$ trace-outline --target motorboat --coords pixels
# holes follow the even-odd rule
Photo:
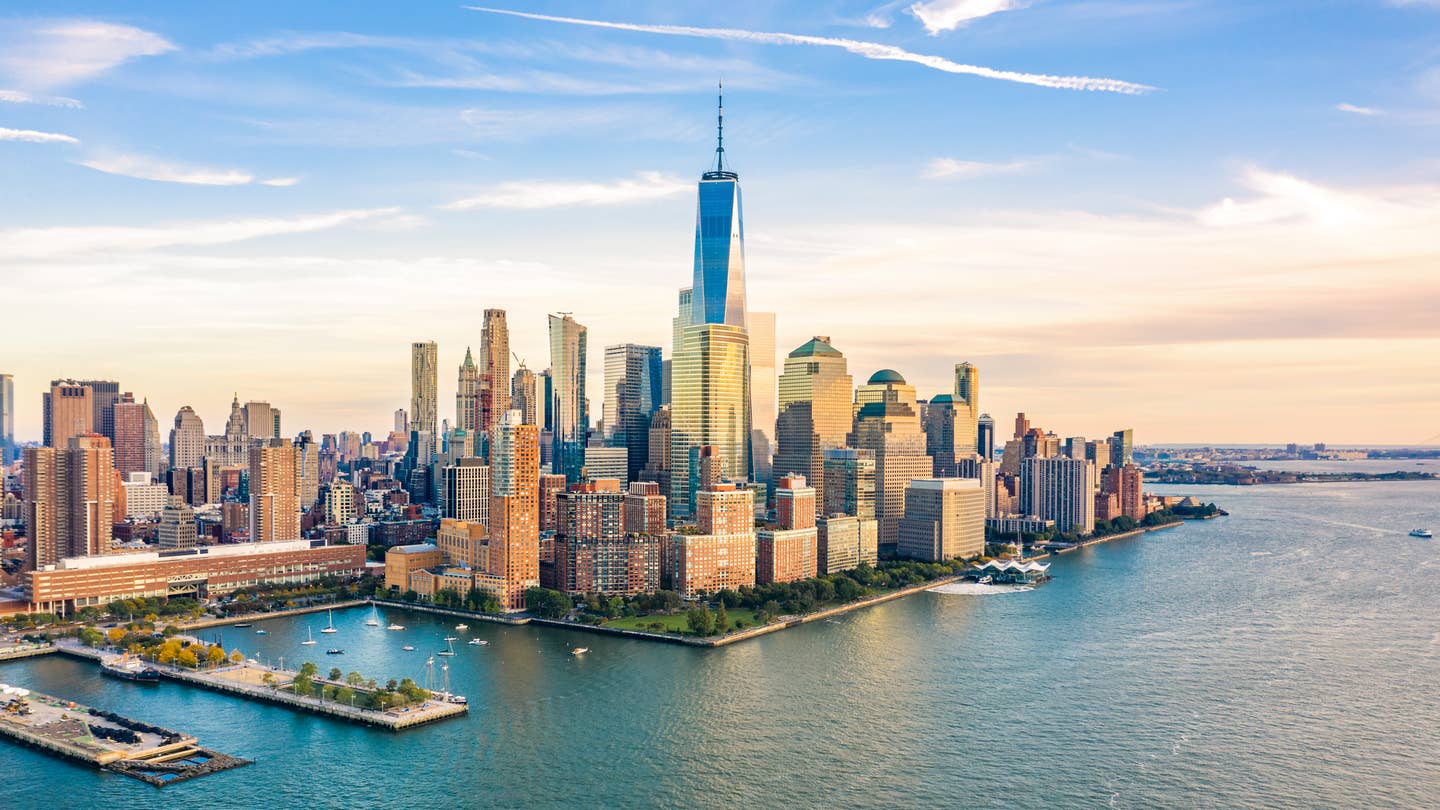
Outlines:
[[[102,662],[102,673],[121,679],[146,684],[158,684],[160,680],[160,672],[138,660],[126,657]]]
[[[464,623],[460,623],[455,626],[455,631],[465,631],[469,629],[469,625]]]
[[[414,651],[415,647],[411,645],[404,645],[402,648],[403,651]]]
[[[474,638],[467,643],[472,646],[486,646],[490,643],[486,640],[478,638]]]
[[[993,577],[990,575],[985,575],[977,580],[978,584],[987,585],[993,583]]]
[[[268,631],[267,631],[263,629],[258,629],[254,632],[258,635],[268,635]]]
[[[326,651],[326,655],[344,655],[344,650],[339,648],[331,648]]]
[[[1428,529],[1422,528],[1418,528],[1410,531],[1408,536],[1425,539],[1431,539],[1433,536],[1432,532]]]
[[[589,648],[585,647],[576,647],[571,650],[570,653],[573,656],[579,656],[589,652]]]
[[[253,626],[251,623],[238,623],[232,626],[238,629],[249,628]]]
[[[322,629],[322,633],[327,634],[333,634],[338,632],[336,628],[333,625],[333,610],[329,611],[328,610],[329,620],[327,627]]]
[[[401,631],[405,629],[405,627],[396,623],[392,623],[385,628],[389,631]]]
[[[309,627],[307,627],[307,640],[300,643],[303,646],[311,646],[317,643],[313,638],[313,633]]]

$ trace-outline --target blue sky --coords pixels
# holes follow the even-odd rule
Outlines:
[[[777,311],[781,352],[816,334],[831,334],[858,376],[896,366],[928,396],[948,390],[948,367],[961,359],[981,365],[983,407],[1002,421],[1019,408],[1063,434],[1097,434],[1133,423],[1141,440],[1419,442],[1440,433],[1440,296],[1440,1],[1212,2],[1205,0],[914,0],[900,3],[526,3],[495,6],[555,20],[470,10],[459,4],[231,4],[10,2],[0,16],[0,263],[8,345],[0,365],[17,376],[19,434],[39,435],[39,392],[50,377],[111,375],[153,402],[162,420],[189,403],[217,430],[232,390],[285,407],[288,430],[383,429],[407,397],[407,342],[436,338],[447,369],[478,341],[482,308],[509,309],[513,344],[532,367],[544,367],[544,312],[566,309],[591,328],[591,343],[667,342],[675,292],[690,276],[694,181],[713,155],[715,80],[725,78],[727,154],[744,183],[751,307]],[[990,79],[949,63],[1024,75]]]

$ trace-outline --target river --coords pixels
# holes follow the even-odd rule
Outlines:
[[[335,635],[321,635],[325,614],[265,621],[266,637],[244,628],[204,631],[249,654],[425,682],[425,659],[458,634],[449,679],[473,706],[469,717],[395,735],[168,683],[150,688],[100,677],[94,666],[54,656],[0,665],[0,679],[195,734],[209,747],[256,760],[256,765],[161,790],[0,742],[0,771],[9,807],[122,806],[224,807],[587,806],[603,807],[1272,806],[1434,806],[1440,786],[1440,544],[1405,536],[1416,525],[1440,529],[1440,482],[1396,482],[1247,487],[1156,488],[1219,502],[1232,516],[1087,548],[1055,560],[1052,583],[1024,593],[925,593],[712,651],[549,629],[473,623],[469,632],[453,632],[455,620],[382,608],[381,621],[407,625],[403,633],[365,626],[366,608],[335,613]],[[592,649],[580,658],[567,653],[579,643]],[[320,644],[300,647],[309,627]]]

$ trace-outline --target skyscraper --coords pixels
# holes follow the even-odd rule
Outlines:
[[[551,408],[553,452],[552,471],[565,475],[570,483],[580,482],[589,423],[588,402],[585,393],[587,345],[587,329],[567,313],[549,315],[549,335],[551,366]]]
[[[479,385],[479,372],[469,347],[467,347],[465,357],[458,370],[456,401],[456,414],[455,429],[470,431],[477,430],[479,411],[478,389]]]
[[[651,418],[660,404],[661,388],[661,351],[660,347],[632,344],[606,346],[604,406],[605,439],[611,446],[627,448],[627,481],[638,480],[649,459],[649,435]]]
[[[932,477],[933,463],[925,451],[925,436],[921,429],[919,413],[914,390],[897,371],[886,369],[875,373],[856,393],[857,412],[854,429],[849,444],[854,448],[874,450],[876,463],[876,516],[879,526],[879,543],[882,550],[893,550],[898,540],[899,522],[904,513],[905,490],[910,481]]]
[[[50,390],[43,394],[43,444],[48,447],[67,448],[70,437],[97,432],[96,412],[94,393],[89,387],[73,381],[58,381],[52,381]]]
[[[977,454],[980,410],[979,405],[979,382],[978,369],[971,363],[964,362],[955,364],[953,398],[957,421],[956,428],[955,453],[959,459],[971,458]]]
[[[243,410],[246,431],[249,438],[258,439],[278,438],[280,434],[278,428],[278,409],[273,408],[270,403],[262,401],[249,401],[244,405]]]
[[[982,414],[978,419],[977,442],[977,453],[985,460],[992,460],[994,456],[995,436],[995,424],[993,418],[986,414]]]
[[[524,610],[526,589],[539,585],[539,432],[537,426],[523,424],[517,411],[509,411],[492,430],[490,443],[491,451],[490,561],[489,572],[504,580],[505,592],[502,603],[506,610]]]
[[[120,387],[118,382],[107,380],[82,380],[76,383],[90,389],[93,415],[92,422],[94,432],[109,438],[113,444],[114,440],[113,421],[113,407],[120,398]],[[65,446],[62,442],[59,446]]]
[[[172,469],[181,470],[202,466],[205,453],[206,439],[203,422],[191,407],[187,405],[181,407],[176,413],[172,430],[169,437],[170,453],[170,465]]]
[[[789,353],[779,380],[779,411],[776,421],[776,444],[774,467],[779,476],[801,475],[818,491],[825,492],[824,465],[825,451],[843,446],[852,424],[853,377],[848,373],[845,357],[831,345],[827,336],[816,336]]]
[[[523,424],[539,425],[539,398],[537,386],[537,375],[522,364],[513,374],[511,384],[511,408],[521,411]]]
[[[476,427],[482,436],[488,436],[490,430],[511,408],[510,352],[506,311],[502,309],[485,309],[483,314],[480,371],[478,392],[480,420]]]
[[[120,492],[119,475],[115,470],[110,439],[90,433],[68,438],[66,448],[27,448],[25,452],[24,488],[27,526],[30,536],[27,562],[31,569],[52,564],[65,557],[100,554],[109,551]]]
[[[772,312],[749,312],[751,408],[751,451],[754,480],[770,484],[773,478],[772,461],[776,443],[776,423],[778,412],[776,358],[776,315]]]
[[[161,512],[157,535],[158,548],[165,550],[193,549],[196,545],[197,537],[197,529],[194,510],[180,497],[172,495]]]
[[[411,386],[410,427],[412,432],[419,432],[430,444],[421,457],[427,461],[434,450],[434,444],[438,438],[437,388],[438,384],[438,347],[434,341],[412,343],[411,362]]]
[[[905,493],[905,510],[899,529],[898,552],[901,556],[931,562],[980,556],[984,553],[985,537],[985,517],[984,492],[980,480],[965,478],[916,479],[908,484]]]
[[[14,429],[14,395],[13,376],[9,374],[0,374],[0,467],[9,464],[16,459]]]
[[[223,434],[207,437],[204,458],[228,466],[248,465],[248,453],[249,437],[246,430],[244,412],[239,403],[238,394],[233,396],[230,413]]]
[[[686,515],[691,513],[690,492],[692,488],[688,460],[694,447],[713,446],[721,457],[725,478],[744,479],[751,475],[749,407],[749,341],[745,329],[739,326],[701,323],[685,327],[680,350],[675,355],[672,374],[671,451],[672,464],[671,503],[673,514]]]
[[[293,540],[300,538],[300,503],[295,449],[289,439],[270,438],[255,442],[249,449],[249,483],[250,495],[249,528],[251,542],[263,542]]]
[[[825,486],[822,493],[824,503],[822,513],[828,515],[846,515],[872,521],[876,515],[875,502],[876,464],[874,451],[869,449],[837,448],[825,451],[823,463]]]
[[[1022,513],[1046,520],[1055,520],[1058,531],[1086,535],[1093,533],[1095,517],[1095,467],[1086,460],[1061,457],[1033,457],[1023,459],[1020,464],[1019,482],[1020,486],[1019,499]]]
[[[1110,460],[1112,465],[1123,467],[1132,464],[1134,460],[1133,429],[1122,429],[1114,432],[1110,440]]]
[[[157,473],[159,449],[158,425],[147,402],[135,402],[131,392],[125,392],[113,407],[114,441],[113,445],[115,466],[123,477],[135,472],[143,472],[153,475]]]
[[[691,325],[693,312],[693,289],[688,286],[679,290],[678,297],[677,314],[672,320],[672,339],[670,357],[663,362],[663,387],[662,394],[663,404],[669,405],[672,401],[673,369],[674,355],[680,350],[684,328]]]
[[[713,168],[703,174],[698,189],[691,324],[723,324],[743,329],[748,328],[742,206],[738,174],[727,168],[723,143],[723,99],[722,95],[717,118],[717,145]]]

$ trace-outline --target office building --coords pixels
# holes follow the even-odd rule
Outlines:
[[[60,449],[67,448],[70,437],[98,433],[94,392],[91,388],[73,381],[52,381],[49,391],[43,394],[42,408],[43,414],[43,446]],[[113,418],[113,412],[108,409],[112,404],[105,409]]]
[[[150,472],[140,471],[130,473],[120,482],[125,516],[131,518],[152,519],[160,515],[170,498],[169,489],[165,484],[154,483]]]
[[[521,411],[523,424],[539,424],[540,399],[537,387],[537,375],[522,363],[514,373],[511,382],[511,398],[512,408]]]
[[[202,466],[205,453],[206,437],[202,420],[190,406],[186,405],[177,410],[169,437],[169,466],[173,469],[182,470]]]
[[[963,362],[955,365],[954,370],[953,404],[957,414],[957,436],[954,450],[958,458],[968,458],[978,454],[978,443],[980,411],[979,406],[979,380],[978,369],[971,363]]]
[[[749,408],[748,337],[744,328],[722,324],[700,324],[685,327],[682,344],[673,361],[671,419],[671,509],[677,515],[692,514],[690,469],[680,461],[689,458],[693,449],[702,446],[715,447],[722,462],[724,477],[737,480],[748,479],[751,474]]]
[[[15,438],[14,419],[15,406],[13,376],[9,374],[0,374],[0,468],[13,462],[18,456]]]
[[[161,511],[157,534],[157,544],[159,549],[168,551],[195,549],[197,542],[197,527],[194,510],[179,496],[170,496]]]
[[[456,401],[456,416],[455,423],[456,429],[467,431],[476,431],[479,420],[479,370],[467,345],[465,357],[458,370]]]
[[[974,442],[965,440],[970,428],[967,422],[966,408],[961,404],[957,404],[951,394],[941,394],[932,398],[926,407],[923,423],[926,439],[926,452],[931,458],[933,476],[937,478],[950,478],[960,476],[959,468],[962,462],[973,461],[975,455],[973,449]]]
[[[862,564],[876,565],[878,558],[878,527],[875,520],[846,515],[831,515],[817,519],[817,574],[830,574],[853,569]]]
[[[414,543],[390,547],[386,550],[385,561],[385,585],[387,589],[403,592],[410,589],[410,575],[416,571],[441,565],[445,560],[439,547],[434,543]]]
[[[482,436],[488,436],[491,430],[511,408],[510,350],[506,310],[487,308],[483,313],[478,393],[479,411],[479,421],[476,428]]]
[[[443,468],[443,493],[441,498],[442,514],[445,518],[488,525],[491,490],[490,469],[483,459],[474,456],[459,458]]]
[[[114,446],[113,407],[120,399],[120,387],[118,382],[106,380],[82,380],[77,383],[91,390],[92,424],[95,432],[109,439]]]
[[[434,341],[412,343],[411,354],[411,394],[409,420],[411,432],[426,436],[431,445],[423,455],[427,461],[438,435],[437,391],[438,383],[438,347]]]
[[[294,445],[287,439],[270,438],[256,441],[249,451],[249,533],[251,542],[271,542],[293,540],[300,537],[300,507]]]
[[[669,358],[662,362],[662,404],[669,405],[673,402],[673,362],[675,354],[679,352],[682,342],[683,330],[692,324],[693,306],[693,290],[689,286],[678,290],[677,313],[672,320],[672,339]]]
[[[778,413],[778,402],[776,356],[776,315],[772,312],[752,312],[748,313],[750,346],[751,430],[751,454],[754,480],[768,485],[774,480],[773,457],[776,445],[776,424]],[[781,471],[782,476],[789,471]]]
[[[629,483],[628,468],[629,452],[627,448],[592,445],[584,448],[584,463],[581,480],[591,481],[599,479],[613,479],[622,483]]]
[[[1114,432],[1110,440],[1110,459],[1112,465],[1122,467],[1128,466],[1134,463],[1133,429],[1122,429]]]
[[[409,425],[408,414],[404,408],[399,408],[394,413],[394,427],[393,432],[403,436],[408,436],[409,430]]]
[[[983,555],[985,548],[985,521],[984,492],[979,479],[946,478],[916,480],[909,483],[905,492],[905,512],[900,524],[898,550],[899,556],[930,562],[941,562],[954,559],[967,559]]]
[[[232,398],[230,411],[223,434],[207,436],[204,455],[207,464],[212,461],[218,464],[228,466],[237,466],[248,465],[248,451],[250,440],[246,427],[244,411],[238,401],[238,394]]]
[[[873,374],[866,384],[857,389],[855,426],[848,443],[851,447],[873,451],[875,458],[875,517],[879,526],[879,544],[882,552],[893,551],[898,541],[899,523],[904,514],[905,490],[911,480],[931,478],[933,466],[930,457],[925,454],[925,435],[921,429],[919,411],[913,387],[908,385],[899,373],[886,369]]]
[[[249,401],[243,407],[243,413],[246,435],[251,439],[267,439],[280,437],[280,410],[273,407],[270,403],[262,401]]]
[[[1095,469],[1089,461],[1059,457],[1034,457],[1021,460],[1019,479],[1019,512],[1045,520],[1053,520],[1060,532],[1087,535],[1094,531],[1094,511]]]
[[[826,451],[844,446],[852,424],[853,379],[848,372],[845,356],[832,346],[827,336],[816,336],[789,353],[778,381],[778,408],[774,465],[779,476],[802,475],[820,492],[827,491],[824,468]]]
[[[823,506],[820,514],[855,516],[864,519],[875,519],[875,493],[876,467],[874,451],[843,447],[825,451],[823,464],[825,485],[822,492]]]
[[[552,442],[552,472],[564,474],[570,484],[580,482],[589,425],[588,402],[585,392],[586,381],[587,329],[566,313],[549,315],[549,328]]]
[[[116,469],[123,477],[133,472],[142,472],[158,477],[163,474],[158,423],[146,401],[135,402],[132,394],[126,391],[112,407],[113,441]]]
[[[606,444],[627,449],[627,469],[621,480],[638,480],[649,459],[649,436],[651,418],[660,406],[662,382],[661,375],[661,351],[660,347],[632,344],[607,346],[605,353],[603,412]],[[591,470],[590,477],[598,477]]]
[[[490,511],[490,573],[503,583],[504,592],[502,604],[506,610],[524,610],[526,589],[539,586],[539,513],[538,492],[539,470],[539,431],[537,426],[523,424],[519,412],[509,411],[492,430],[490,439],[492,496]]]
[[[983,460],[993,460],[995,453],[995,426],[993,418],[987,414],[982,414],[978,420],[977,445],[977,452]]]

